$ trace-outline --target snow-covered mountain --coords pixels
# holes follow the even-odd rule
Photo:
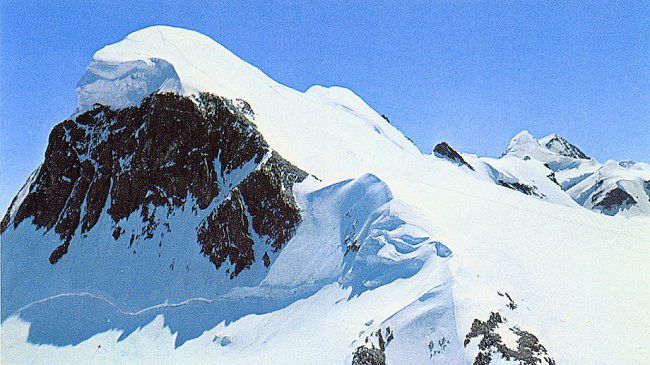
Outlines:
[[[502,158],[492,159],[460,153],[444,142],[424,155],[398,130],[347,88],[315,86],[303,93],[277,83],[206,36],[183,29],[159,26],[143,29],[97,52],[77,87],[78,105],[72,117],[53,128],[44,160],[16,196],[2,222],[2,363],[60,363],[393,364],[405,363],[640,364],[650,356],[650,286],[646,278],[650,277],[650,168],[645,163],[599,163],[556,134],[537,141],[525,131],[513,138]]]
[[[538,140],[525,130],[511,139],[503,156],[498,159],[479,157],[466,154],[462,156],[450,146],[443,142],[434,148],[434,155],[475,171],[479,178],[552,202],[573,207],[574,202],[588,209],[608,215],[650,215],[650,164],[630,161],[618,162],[610,160],[603,164],[588,156],[577,147],[559,135],[553,134]]]

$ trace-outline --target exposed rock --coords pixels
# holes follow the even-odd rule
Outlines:
[[[153,238],[161,224],[170,229],[166,219],[177,208],[183,208],[189,203],[195,214],[205,216],[196,231],[201,250],[218,269],[227,259],[234,267],[231,278],[254,263],[253,232],[277,252],[293,235],[301,218],[292,193],[293,184],[301,181],[308,175],[271,150],[250,119],[254,116],[252,108],[243,100],[232,101],[209,94],[202,94],[194,99],[174,94],[154,94],[144,99],[141,105],[118,110],[99,105],[72,120],[67,120],[55,126],[50,136],[44,162],[29,192],[16,211],[13,220],[7,215],[3,221],[3,231],[12,223],[15,228],[30,216],[34,225],[56,231],[63,243],[51,254],[50,261],[54,264],[67,253],[73,235],[87,232],[95,226],[103,212],[108,213],[114,223],[112,236],[117,241],[124,232],[119,223],[138,211],[143,225],[140,232],[131,233],[130,243]]]
[[[445,142],[442,142],[437,144],[434,148],[433,152],[436,157],[445,159],[450,161],[460,166],[467,166],[470,170],[474,171],[474,168],[466,162],[460,154]]]
[[[385,340],[380,329],[365,338],[365,344],[361,346],[357,347],[353,355],[352,365],[386,365],[386,359],[385,352],[386,348],[394,338],[394,334],[390,327],[385,328]],[[375,346],[375,342],[377,342],[377,346]]]
[[[363,346],[356,348],[353,357],[352,365],[386,365],[386,360],[385,353],[379,349],[374,348],[370,348]]]
[[[435,356],[443,353],[446,349],[449,346],[450,342],[444,335],[443,337],[439,339],[436,341],[430,340],[430,341],[427,346],[427,347],[429,354],[429,358],[431,359]]]
[[[559,154],[563,156],[569,157],[577,159],[590,159],[590,157],[583,153],[579,148],[572,144],[562,137],[554,133],[546,142],[544,146],[548,149]]]
[[[555,184],[559,187],[564,190],[562,186],[557,180],[555,172],[551,172],[547,177]],[[548,165],[544,165],[547,167],[548,169]]]
[[[231,278],[235,277],[244,269],[254,262],[255,258],[253,248],[254,241],[249,232],[249,223],[246,214],[246,210],[241,195],[236,189],[229,198],[217,208],[212,213],[198,230],[198,239],[202,246],[201,252],[210,259],[218,270],[222,263],[229,259],[231,264],[235,265],[235,269],[231,274]]]
[[[533,195],[543,197],[545,196],[537,193],[537,188],[533,186],[531,186],[518,182],[511,182],[502,180],[498,180],[496,184],[518,191],[527,195]]]
[[[273,152],[269,160],[258,169],[250,174],[239,186],[242,196],[246,203],[248,212],[252,217],[252,224],[255,231],[260,236],[277,251],[281,248],[282,244],[287,241],[294,235],[296,227],[295,223],[300,221],[300,215],[292,195],[292,187],[294,183],[304,180],[307,175],[280,157],[277,153]]]
[[[614,215],[621,210],[625,209],[637,204],[637,201],[627,192],[621,188],[618,187],[608,191],[602,199],[600,199],[602,194],[596,194],[592,197],[592,201],[594,209],[598,210],[607,215]]]
[[[506,292],[503,293],[497,292],[498,295],[502,297],[506,296],[509,302],[509,303],[505,306],[511,310],[513,310],[517,309],[518,306],[514,301],[510,295]]]
[[[499,355],[504,359],[510,361],[516,361],[521,365],[537,365],[543,362],[549,365],[555,364],[555,361],[549,356],[547,351],[544,346],[540,344],[536,336],[528,332],[522,330],[515,326],[507,329],[517,336],[517,349],[513,350],[504,344],[501,335],[496,332],[499,326],[506,323],[506,319],[498,312],[491,312],[488,320],[484,321],[477,319],[473,322],[469,333],[466,334],[464,342],[466,348],[474,338],[479,339],[478,346],[479,351],[476,356],[473,363],[475,365],[488,365],[493,361],[492,355]]]

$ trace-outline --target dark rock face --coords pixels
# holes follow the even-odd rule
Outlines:
[[[436,157],[446,159],[460,166],[467,166],[470,170],[474,171],[474,168],[466,162],[460,154],[445,142],[442,142],[437,144],[434,148],[433,152]]]
[[[558,182],[556,177],[555,172],[551,172],[547,177],[555,184],[562,189],[562,185]]]
[[[385,338],[382,334],[382,330],[380,329],[365,338],[365,344],[356,348],[353,354],[352,365],[386,365],[386,356],[385,354],[386,348],[394,338],[394,333],[389,326],[385,330]],[[379,344],[375,347],[375,340]]]
[[[212,213],[203,223],[198,230],[198,239],[202,246],[201,252],[210,259],[217,269],[228,259],[235,265],[235,269],[231,274],[231,278],[237,275],[255,260],[253,249],[254,242],[249,232],[249,223],[246,214],[246,209],[241,196],[238,191],[234,191],[231,196],[216,209]]]
[[[578,148],[574,145],[570,143],[561,136],[555,135],[545,145],[545,147],[558,153],[564,156],[573,158],[578,159],[589,159],[591,158],[584,153]]]
[[[532,195],[540,197],[545,197],[545,195],[537,192],[537,188],[534,186],[532,186],[518,182],[513,182],[498,180],[497,183],[498,185],[506,187],[516,191],[518,191],[527,195]]]
[[[627,192],[621,188],[618,187],[608,191],[602,198],[602,194],[595,194],[592,198],[593,207],[605,214],[610,215],[614,215],[620,211],[637,204],[637,201]]]
[[[379,349],[374,348],[370,348],[363,346],[361,346],[354,351],[352,365],[386,365],[386,360],[385,353]]]
[[[27,195],[16,211],[12,221],[7,213],[1,226],[3,232],[11,224],[16,227],[29,216],[35,226],[55,231],[63,242],[51,255],[50,262],[54,264],[66,254],[73,236],[87,232],[95,226],[103,213],[108,213],[114,225],[112,237],[117,240],[124,232],[119,222],[138,211],[143,224],[141,232],[132,235],[130,242],[152,239],[157,228],[170,226],[165,220],[178,208],[184,208],[190,202],[193,213],[204,218],[197,229],[197,238],[202,251],[218,269],[227,259],[234,266],[233,277],[252,264],[256,258],[253,248],[254,235],[276,252],[292,237],[301,218],[292,194],[292,184],[301,181],[308,175],[271,150],[250,119],[255,115],[246,101],[233,101],[203,93],[194,100],[174,94],[155,94],[144,99],[140,106],[117,110],[100,105],[72,120],[67,120],[57,125],[51,133],[44,161]]]
[[[517,343],[517,349],[511,349],[504,344],[501,335],[495,331],[501,325],[505,324],[507,320],[498,312],[491,312],[488,320],[484,321],[477,319],[473,322],[469,333],[466,334],[464,342],[465,348],[475,338],[479,340],[478,345],[479,351],[473,362],[474,365],[487,365],[491,363],[494,355],[499,355],[504,359],[510,361],[515,361],[522,365],[537,365],[541,363],[549,365],[555,365],[555,360],[549,356],[545,348],[533,334],[522,330],[517,327],[508,328],[514,335],[518,336]]]

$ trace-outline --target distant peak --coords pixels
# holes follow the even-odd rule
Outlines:
[[[206,36],[198,32],[184,28],[165,25],[154,25],[152,26],[146,27],[133,32],[129,34],[126,38],[132,38],[145,37],[154,34],[177,33],[193,34],[193,35],[201,37],[206,37]]]
[[[554,133],[546,137],[545,137],[539,141],[541,145],[547,149],[552,152],[560,155],[577,159],[590,159],[590,157],[588,156],[577,147],[569,142],[564,138],[556,133]]]
[[[528,142],[536,142],[536,140],[534,136],[529,132],[527,130],[523,130],[516,135],[511,139],[511,143],[513,142],[517,143]]]
[[[508,145],[504,155],[514,155],[523,158],[548,159],[542,156],[561,156],[576,159],[591,159],[577,147],[569,142],[563,137],[556,133],[551,134],[539,140],[527,131],[524,130],[513,137]]]
[[[533,147],[539,146],[538,142],[533,135],[525,130],[520,132],[512,138],[507,147],[505,154],[516,152],[522,149],[528,149],[532,146]]]

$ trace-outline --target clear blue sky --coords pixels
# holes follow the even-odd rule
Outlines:
[[[302,91],[314,84],[345,86],[355,91],[380,113],[384,113],[426,153],[437,143],[444,139],[461,151],[498,157],[514,134],[525,128],[539,138],[556,131],[599,160],[630,159],[650,162],[650,2],[578,1],[558,5],[554,2],[410,1],[405,3],[374,1],[284,1],[257,1],[246,3],[226,1],[29,1],[1,0],[1,58],[0,207],[4,210],[29,173],[41,162],[51,127],[71,114],[76,106],[75,86],[94,52],[103,46],[120,40],[130,32],[150,25],[163,24],[190,28],[208,35],[280,82]]]

